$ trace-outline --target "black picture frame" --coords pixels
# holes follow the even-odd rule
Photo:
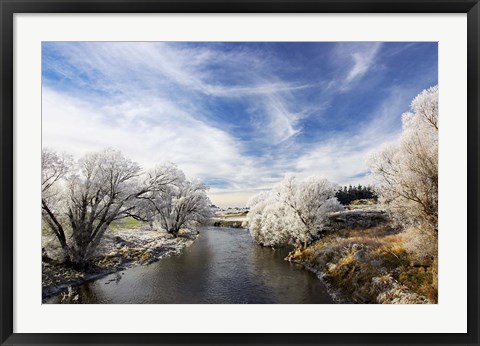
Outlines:
[[[1,269],[1,307],[0,340],[2,345],[87,345],[169,345],[224,344],[228,345],[279,344],[299,345],[304,344],[341,345],[351,344],[364,345],[406,344],[413,345],[427,344],[442,345],[478,345],[479,311],[479,227],[478,197],[479,193],[479,109],[480,87],[479,27],[480,7],[479,0],[266,0],[229,1],[225,0],[176,1],[172,0],[122,0],[118,1],[100,0],[69,1],[63,0],[0,0],[1,22],[1,126],[0,186],[1,196],[0,217]],[[15,178],[13,166],[14,161],[13,74],[13,18],[15,13],[467,13],[468,71],[468,130],[467,134],[468,152],[468,247],[468,305],[467,316],[468,332],[464,334],[412,334],[408,333],[396,334],[221,334],[64,334],[59,333],[29,334],[13,332],[13,230],[13,203],[14,199],[13,182]]]

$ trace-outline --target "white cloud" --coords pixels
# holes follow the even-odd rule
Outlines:
[[[246,202],[249,197],[260,189],[269,188],[272,183],[272,177],[278,169],[278,165],[263,165],[262,160],[243,154],[244,149],[237,139],[220,129],[210,126],[168,101],[159,98],[139,100],[136,104],[129,101],[119,104],[94,104],[44,87],[42,105],[42,145],[47,147],[79,157],[88,152],[100,150],[109,147],[119,150],[146,168],[152,167],[156,164],[168,161],[175,162],[188,176],[203,179],[219,179],[231,184],[225,188],[212,188],[209,193],[213,200],[224,205],[234,201],[241,204]]]
[[[80,83],[84,74],[94,74],[97,78],[96,87],[110,89],[134,90],[139,87],[143,90],[148,87],[153,88],[157,86],[171,83],[209,95],[225,97],[239,97],[249,95],[261,95],[298,90],[309,87],[309,85],[300,85],[260,78],[258,74],[266,72],[266,62],[252,53],[244,52],[229,53],[219,50],[210,50],[206,48],[191,48],[159,42],[104,42],[100,44],[96,42],[85,42],[75,45],[69,45],[68,49],[63,47],[61,51],[64,58],[68,59],[69,65],[83,73],[73,73],[69,68],[54,60],[47,61],[48,67],[68,78]],[[244,80],[243,84],[227,85],[217,81],[218,74],[209,73],[212,65],[224,64],[223,68],[232,66],[244,72],[241,76]],[[222,70],[227,75],[230,70]]]
[[[355,79],[364,75],[370,68],[374,62],[375,58],[376,57],[382,43],[375,43],[368,47],[368,48],[351,53],[351,56],[353,60],[353,65],[346,77],[345,82],[349,83]]]
[[[278,144],[283,142],[295,135],[299,133],[299,129],[297,127],[297,121],[299,120],[299,116],[289,110],[287,105],[279,97],[273,96],[268,96],[264,102],[264,109],[266,113],[263,121],[259,123],[257,131],[269,142],[272,144]]]
[[[337,91],[344,92],[349,90],[375,66],[376,59],[383,43],[377,42],[368,43],[364,42],[360,43],[350,43],[341,43],[337,44],[336,48],[333,52],[332,60],[340,66],[339,75],[337,76],[338,80],[333,80],[331,84]],[[348,65],[348,69],[344,68]]]
[[[339,184],[368,182],[366,159],[374,149],[396,138],[399,130],[399,118],[411,100],[413,90],[392,89],[391,94],[365,122],[353,130],[325,138],[309,145],[296,143],[302,133],[301,120],[312,114],[316,116],[330,105],[335,96],[352,87],[372,70],[380,49],[380,43],[337,45],[334,56],[342,67],[336,71],[333,81],[315,101],[305,102],[296,98],[296,91],[313,86],[280,80],[270,69],[271,59],[244,51],[231,53],[220,50],[162,43],[85,43],[63,46],[60,51],[66,60],[46,60],[47,68],[52,69],[68,80],[66,89],[60,92],[62,79],[43,86],[43,145],[80,156],[86,152],[113,147],[147,167],[166,161],[176,162],[189,176],[215,182],[209,192],[213,202],[228,206],[244,204],[252,194],[271,187],[287,173],[303,175],[322,175]],[[248,107],[244,113],[252,115],[248,129],[253,128],[247,142],[236,138],[235,131],[227,127],[230,123],[212,122],[210,109],[201,102],[212,97],[226,98],[226,102],[240,102]],[[225,82],[221,77],[230,72],[229,67],[242,72]],[[211,64],[221,65],[221,74]],[[73,86],[75,94],[67,88]],[[263,146],[259,151],[254,145]]]
[[[169,99],[173,95],[194,108],[195,96],[187,92],[199,92],[204,95],[227,98],[248,97],[262,108],[258,114],[262,116],[258,136],[273,143],[279,143],[293,136],[301,130],[296,127],[297,115],[289,110],[293,99],[292,93],[312,86],[281,81],[274,75],[268,73],[268,67],[272,65],[271,58],[268,65],[264,57],[245,51],[226,52],[221,50],[169,44],[170,43],[115,42],[97,43],[91,41],[60,48],[62,53],[70,69],[57,60],[46,60],[47,67],[56,71],[76,85],[84,85],[85,89],[90,89],[116,95],[120,92],[123,100],[129,99],[138,106],[137,98],[144,99],[146,93]],[[238,84],[224,83],[218,80],[219,75],[227,75],[234,70],[243,72],[241,76],[235,76]],[[212,72],[210,68],[221,64],[223,73]],[[96,77],[85,81],[85,75]],[[72,72],[71,67],[81,72]]]
[[[382,147],[397,141],[401,130],[399,124],[402,114],[408,107],[412,97],[418,90],[413,91],[408,88],[392,88],[389,95],[363,123],[357,124],[357,131],[337,134],[315,145],[311,149],[296,160],[295,166],[302,176],[315,175],[319,174],[341,185],[362,183],[363,184],[373,183],[369,174],[368,160],[371,155]]]
[[[219,174],[235,180],[235,176],[243,174],[245,170],[238,162],[251,165],[251,159],[242,155],[240,145],[225,132],[207,125],[166,101],[158,99],[133,104],[129,102],[117,105],[100,106],[86,103],[47,88],[43,89],[43,144],[59,150],[65,150],[78,156],[90,151],[111,147],[116,148],[148,167],[154,163],[171,160],[186,168],[191,175],[203,175],[213,170]]]

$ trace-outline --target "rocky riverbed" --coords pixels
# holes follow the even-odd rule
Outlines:
[[[70,287],[79,285],[134,266],[150,264],[166,256],[179,253],[186,247],[192,244],[197,236],[197,232],[182,230],[177,238],[167,233],[145,227],[141,228],[109,230],[102,240],[91,268],[85,272],[66,267],[59,262],[60,250],[54,237],[45,234],[42,238],[43,257],[42,266],[42,299],[64,292]]]

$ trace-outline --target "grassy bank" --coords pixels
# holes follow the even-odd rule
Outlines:
[[[307,248],[290,253],[288,260],[302,264],[307,268],[317,273],[332,289],[338,298],[344,302],[361,303],[377,303],[420,304],[437,302],[436,275],[436,268],[433,262],[418,263],[406,249],[406,240],[409,234],[391,228],[386,222],[371,227],[363,228],[348,227],[331,232]]]

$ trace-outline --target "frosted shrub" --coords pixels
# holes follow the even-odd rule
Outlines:
[[[405,231],[405,237],[404,248],[409,254],[415,262],[422,264],[430,264],[436,258],[438,246],[436,236],[432,232],[428,232],[417,228],[412,227]]]
[[[343,208],[335,197],[336,186],[327,180],[314,176],[302,181],[292,176],[287,176],[283,181],[279,183],[269,192],[263,192],[251,198],[248,204],[250,209],[247,218],[251,235],[261,245],[275,247],[291,244],[300,247],[302,243],[305,247],[318,233],[326,220],[327,214],[334,211],[342,210]]]
[[[285,211],[285,207],[279,203],[268,193],[262,192],[252,198],[249,202],[250,210],[247,217],[250,233],[255,240],[261,245],[274,247],[283,245],[288,243],[289,239],[289,234],[283,226],[281,222]]]

